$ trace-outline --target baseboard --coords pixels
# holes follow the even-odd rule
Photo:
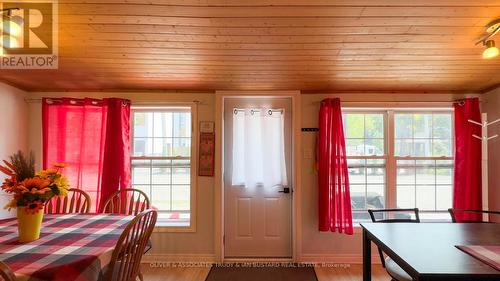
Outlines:
[[[253,258],[250,257],[246,258],[224,258],[224,263],[289,263],[293,262],[293,259],[291,258]]]
[[[318,263],[341,264],[363,264],[363,259],[362,255],[353,255],[319,254],[302,254],[297,260],[298,262],[309,263]],[[380,257],[377,255],[372,255],[372,264],[381,264]]]
[[[215,255],[209,254],[145,254],[142,259],[142,263],[197,263],[201,264],[216,263]],[[363,262],[362,255],[328,254],[303,254],[295,261],[301,263],[315,263],[322,264],[320,263],[333,264],[362,264]],[[380,257],[377,255],[372,255],[372,264],[380,264]]]
[[[215,260],[215,255],[209,254],[147,254],[143,256],[141,263],[146,263],[215,263],[216,259]]]

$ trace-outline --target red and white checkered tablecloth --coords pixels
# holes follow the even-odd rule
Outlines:
[[[40,239],[29,243],[18,243],[17,219],[0,220],[0,260],[10,266],[19,280],[39,281],[46,280],[62,280],[66,281],[73,280],[100,280],[103,276],[103,270],[109,263],[114,248],[123,230],[134,217],[108,214],[78,214],[52,215],[44,214]]]

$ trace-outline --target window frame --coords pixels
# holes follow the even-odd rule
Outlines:
[[[387,111],[383,109],[375,109],[371,110],[363,108],[364,109],[350,108],[342,108],[342,113],[349,114],[383,114],[383,125],[384,133],[383,137],[384,151],[384,155],[372,155],[358,156],[360,155],[352,156],[347,156],[348,161],[349,159],[376,160],[382,159],[385,161],[384,190],[385,191],[384,198],[384,203],[387,207],[387,198],[388,190],[387,192],[388,184],[388,170],[387,168],[389,155],[388,152],[389,148],[389,144],[387,139],[388,123]],[[364,213],[368,214],[366,209],[361,210],[352,210],[353,214],[356,213]],[[355,222],[362,222],[366,220],[355,220]],[[345,128],[345,123],[343,119],[343,125]],[[367,181],[364,185],[368,185]],[[345,139],[349,139],[346,136]],[[363,140],[367,138],[364,137]],[[367,170],[364,171],[367,173]]]
[[[369,114],[384,113],[384,146],[385,150],[384,156],[348,156],[347,159],[385,159],[385,208],[397,208],[397,160],[452,160],[455,166],[455,161],[454,157],[455,153],[454,149],[455,145],[453,107],[439,108],[425,107],[416,107],[400,108],[396,107],[382,108],[372,108],[342,107],[342,113],[350,113]],[[436,113],[441,112],[451,114],[452,119],[451,124],[451,145],[452,147],[451,156],[429,157],[407,156],[395,156],[395,113],[409,113],[413,114],[418,112],[423,114]],[[437,211],[420,210],[419,212],[425,214],[447,214],[447,210]],[[450,221],[450,219],[427,219],[425,218],[420,221],[430,221],[434,222],[443,221]],[[363,222],[365,220],[356,220],[355,223]],[[454,183],[452,178],[452,192]],[[347,125],[344,122],[343,126]]]
[[[197,204],[196,200],[197,188],[197,173],[198,163],[197,159],[198,139],[198,127],[197,104],[188,102],[184,103],[167,103],[160,106],[156,105],[139,105],[131,106],[131,120],[130,124],[131,140],[130,152],[131,150],[130,161],[131,165],[130,169],[132,170],[132,160],[175,160],[190,159],[190,216],[189,225],[176,225],[176,223],[159,219],[158,220],[155,227],[154,232],[196,232],[196,215],[197,213],[196,208]],[[190,157],[162,156],[134,156],[134,112],[171,112],[176,109],[180,109],[182,108],[189,108],[191,115],[191,146]]]

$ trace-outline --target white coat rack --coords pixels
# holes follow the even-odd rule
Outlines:
[[[500,118],[494,121],[488,123],[487,118],[487,114],[482,112],[481,117],[481,123],[470,119],[468,121],[479,126],[481,126],[482,130],[482,135],[480,136],[473,134],[472,137],[479,139],[482,143],[482,161],[481,165],[482,169],[482,202],[483,210],[489,210],[488,201],[488,141],[497,137],[499,135],[488,136],[488,127],[496,123],[500,122]],[[484,216],[483,219],[487,219],[487,215]]]

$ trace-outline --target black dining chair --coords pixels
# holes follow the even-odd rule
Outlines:
[[[413,208],[403,209],[398,208],[394,209],[369,209],[368,212],[373,223],[420,223],[419,210],[418,208]],[[386,270],[391,277],[393,281],[412,281],[413,279],[398,265],[389,257],[385,258],[382,250],[379,247],[378,250],[382,265]]]
[[[493,217],[494,215],[497,219],[496,222],[500,222],[500,211],[475,210],[449,208],[448,211],[451,217],[453,223],[489,223],[493,221],[488,220],[484,220],[484,215],[486,214],[490,216],[488,217]],[[470,218],[470,216],[466,219],[458,219],[457,216],[461,214],[477,214],[476,218]]]

